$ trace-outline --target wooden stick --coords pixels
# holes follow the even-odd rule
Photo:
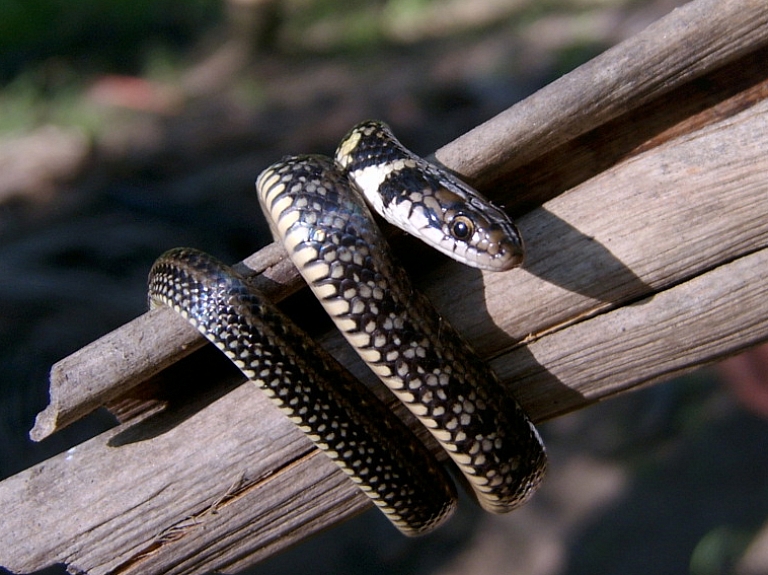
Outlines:
[[[473,343],[536,420],[543,420],[636,386],[662,379],[768,339],[768,158],[768,89],[762,49],[767,31],[749,36],[753,51],[743,43],[728,82],[720,82],[726,69],[701,69],[707,92],[682,83],[673,89],[691,95],[681,119],[679,99],[668,96],[634,106],[630,92],[622,114],[543,154],[548,158],[582,157],[596,145],[613,159],[610,167],[592,163],[571,188],[519,220],[529,249],[525,268],[504,274],[484,274],[444,261],[418,279],[447,318]],[[59,560],[88,573],[202,573],[214,569],[232,573],[369,506],[366,498],[251,386],[238,386],[241,377],[208,345],[154,376],[154,389],[141,386],[122,396],[160,397],[162,407],[0,483],[0,501],[6,513],[0,541],[0,563],[14,571],[34,571]],[[637,38],[600,58],[608,71],[645,54],[685,52],[691,67],[700,56],[690,38],[713,33],[712,20],[722,23],[723,9],[733,21],[727,39],[707,37],[712,48],[740,42],[747,22],[765,21],[765,7],[759,2],[721,2],[713,13],[701,12],[713,3],[701,0],[675,12]],[[324,335],[321,340],[356,372],[363,373],[336,335]],[[590,64],[585,75],[575,70],[568,82],[589,92],[599,80]],[[668,70],[656,66],[624,80],[644,85]],[[147,379],[147,374],[116,377],[91,369],[91,377],[115,380]],[[558,173],[533,167],[526,173],[535,179]],[[122,393],[98,391],[93,395],[118,398]],[[555,122],[545,133],[561,131]],[[676,28],[686,40],[678,44]],[[641,121],[641,137],[634,136]]]

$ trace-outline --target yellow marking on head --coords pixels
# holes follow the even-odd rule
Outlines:
[[[361,135],[359,131],[355,130],[339,144],[336,153],[336,161],[343,167],[347,167],[350,162],[352,153],[357,146],[361,138]]]

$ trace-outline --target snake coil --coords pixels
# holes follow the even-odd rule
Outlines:
[[[506,393],[493,372],[415,288],[395,262],[360,193],[383,215],[454,258],[479,268],[505,270],[522,262],[522,242],[509,218],[461,181],[410,153],[380,121],[359,124],[341,141],[334,161],[320,156],[288,157],[264,170],[256,180],[259,199],[274,234],[341,332],[373,371],[435,437],[465,477],[482,507],[492,512],[505,513],[527,500],[539,484],[547,464],[540,436],[516,401]],[[150,271],[150,300],[173,307],[210,339],[360,486],[403,533],[416,536],[440,525],[455,508],[455,492],[443,469],[410,431],[365,388],[231,270],[203,253],[181,248],[162,255]]]

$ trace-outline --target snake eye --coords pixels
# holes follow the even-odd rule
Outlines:
[[[452,221],[450,225],[450,230],[453,237],[459,240],[465,240],[471,237],[474,232],[474,224],[468,217],[461,215],[457,215]]]

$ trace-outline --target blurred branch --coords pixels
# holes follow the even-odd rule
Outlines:
[[[513,212],[540,205],[518,220],[529,249],[525,268],[504,274],[483,274],[431,256],[432,268],[418,273],[417,282],[493,367],[535,420],[539,421],[724,357],[768,338],[768,161],[763,150],[768,149],[768,5],[746,0],[696,0],[437,152],[442,163],[469,177]],[[212,569],[234,572],[367,507],[367,499],[251,386],[237,386],[242,378],[173,313],[161,310],[142,316],[53,366],[50,405],[39,417],[32,434],[38,440],[104,403],[118,405],[124,424],[0,484],[0,500],[7,511],[0,563],[15,571],[32,571],[59,560],[88,573],[202,573]],[[256,275],[253,281],[277,301],[301,286],[295,271],[282,258],[281,249],[272,245],[246,261]],[[365,381],[371,379],[334,332],[321,336],[325,345]]]

